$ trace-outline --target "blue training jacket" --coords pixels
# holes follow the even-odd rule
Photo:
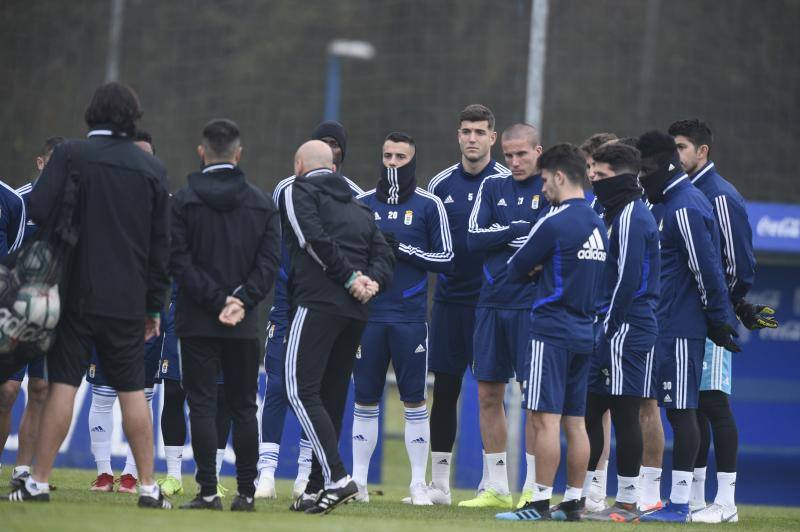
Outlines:
[[[290,309],[287,290],[288,274],[290,267],[290,257],[287,244],[288,232],[282,228],[281,249],[281,255],[272,304],[269,315],[268,337],[278,336],[285,337],[289,323]],[[281,214],[282,221],[285,210],[284,193],[287,187],[294,182],[296,176],[292,175],[280,181],[273,192],[273,200],[278,207]],[[342,176],[350,187],[355,197],[365,192],[348,177]]]
[[[711,204],[719,227],[723,267],[731,300],[734,305],[746,296],[754,281],[756,260],[753,251],[752,232],[743,198],[734,186],[717,173],[713,162],[709,162],[689,178],[693,184],[702,191]]]
[[[357,197],[375,212],[375,223],[381,231],[392,233],[396,239],[400,243],[391,284],[386,290],[382,290],[371,303],[369,322],[398,323],[426,322],[427,318],[427,272],[446,273],[452,269],[453,256],[452,241],[446,212],[440,199],[421,188],[417,188],[403,203],[389,205],[379,200],[375,188]]]
[[[525,283],[531,281],[530,271],[541,264],[542,269],[535,287],[531,315],[531,334],[537,338],[573,352],[590,353],[594,350],[593,325],[596,319],[597,300],[604,270],[608,246],[605,226],[586,200],[581,198],[568,200],[551,208],[539,218],[530,233],[526,242],[507,262],[509,282]]]
[[[659,232],[653,215],[641,199],[637,199],[628,203],[616,216],[608,227],[609,247],[601,299],[601,313],[605,315],[603,324],[606,337],[612,337],[624,323],[642,333],[654,338],[658,330],[655,314],[660,294],[660,263]]]
[[[443,302],[474,306],[478,300],[481,286],[482,268],[482,253],[470,251],[467,243],[469,219],[478,190],[484,178],[490,175],[503,174],[510,174],[509,169],[492,159],[480,173],[473,175],[466,172],[460,162],[444,170],[432,178],[427,187],[428,191],[440,198],[446,210],[453,240],[454,266],[450,274],[439,274],[433,300]]]
[[[24,229],[22,243],[24,244],[34,236],[37,230],[38,226],[30,219],[30,215],[28,213]],[[27,214],[28,211],[28,205],[30,194],[33,187],[33,183],[28,183],[17,189],[16,188],[16,193],[22,197]]]
[[[661,295],[656,316],[659,326],[659,337],[705,339],[707,335],[707,322],[718,324],[725,322],[732,323],[732,310],[720,261],[719,231],[711,205],[705,195],[690,182],[687,174],[681,174],[668,181],[664,189],[663,215],[659,223],[661,251]]]
[[[528,234],[542,211],[548,210],[549,204],[542,192],[542,180],[540,175],[533,175],[522,181],[517,181],[510,174],[499,174],[486,177],[480,186],[469,220],[467,245],[470,251],[483,253],[483,279],[477,306],[510,309],[529,309],[533,299],[533,283],[527,283],[522,290],[519,284],[507,282],[506,262],[525,242]]]
[[[24,236],[27,218],[25,201],[16,191],[5,183],[0,180],[0,258],[4,257],[10,253],[14,252],[21,246]]]

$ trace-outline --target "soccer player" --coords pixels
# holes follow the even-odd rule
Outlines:
[[[641,517],[641,521],[685,522],[689,520],[689,499],[693,470],[698,451],[700,438],[696,415],[706,337],[711,338],[715,344],[733,351],[740,350],[731,337],[737,335],[731,324],[733,315],[720,262],[719,232],[711,205],[701,191],[694,187],[682,169],[674,139],[666,133],[651,131],[640,136],[638,144],[642,157],[641,181],[650,203],[664,203],[663,215],[659,222],[661,253],[661,297],[656,314],[659,328],[655,349],[659,403],[665,408],[674,433],[672,487],[669,501],[661,509]]]
[[[429,449],[430,431],[426,401],[426,385],[428,361],[427,291],[428,272],[445,273],[451,271],[453,255],[451,236],[446,213],[441,199],[416,186],[416,148],[413,138],[404,133],[394,132],[386,136],[382,149],[382,174],[375,189],[360,195],[359,199],[374,211],[375,221],[393,250],[396,259],[391,286],[371,301],[369,319],[361,339],[360,352],[354,365],[355,403],[353,430],[353,477],[359,488],[359,501],[368,502],[367,479],[370,460],[378,440],[380,400],[383,394],[388,366],[391,360],[397,380],[400,397],[405,407],[405,444],[411,466],[410,503],[417,505],[432,505],[425,483]]]
[[[91,485],[90,490],[94,491],[113,492],[114,480],[111,464],[111,441],[113,430],[113,406],[117,398],[117,392],[109,384],[103,373],[97,353],[93,351],[86,379],[91,384],[92,396],[88,419],[88,426],[92,453],[95,459],[98,475]],[[144,346],[145,372],[144,391],[148,406],[148,411],[152,417],[152,401],[163,337],[160,335],[147,341]],[[137,494],[138,471],[129,445],[124,469],[119,479],[119,492]],[[151,155],[155,154],[152,138],[148,132],[137,129],[133,139],[138,147]]]
[[[602,521],[631,521],[637,518],[637,492],[643,447],[639,415],[641,399],[648,396],[652,378],[653,356],[652,350],[657,334],[655,311],[659,295],[660,258],[658,230],[654,218],[642,200],[642,192],[638,182],[640,158],[638,149],[619,143],[604,146],[593,152],[593,190],[604,211],[603,217],[609,236],[608,258],[601,295],[601,341],[592,368],[600,371],[591,376],[586,416],[591,451],[584,493],[590,492],[588,488],[604,447],[602,417],[610,411],[616,435],[618,485],[615,505],[609,508],[587,514],[587,519]]]
[[[333,156],[329,147],[321,141],[311,140],[302,145],[295,155],[294,166],[296,178],[284,193],[284,226],[291,229],[288,245],[290,252],[289,295],[294,310],[287,345],[285,382],[290,403],[314,448],[311,476],[304,492],[290,509],[309,513],[327,513],[357,496],[358,488],[345,469],[338,451],[339,438],[349,382],[358,346],[369,312],[366,303],[390,282],[395,261],[394,254],[375,224],[373,211],[352,197],[350,187],[334,172]]]
[[[10,429],[11,409],[18,395],[26,372],[28,376],[27,393],[27,400],[18,431],[18,448],[14,468],[12,472],[10,484],[12,488],[19,488],[30,474],[30,468],[38,432],[41,415],[48,388],[44,375],[44,357],[31,362],[20,370],[7,381],[0,386],[0,450],[4,447]],[[36,177],[32,180],[35,182],[49,160],[55,146],[64,141],[64,137],[54,136],[46,139],[40,154],[35,158]],[[29,217],[24,226],[21,244],[25,243],[35,234],[36,226]],[[33,183],[27,183],[15,191],[23,200],[23,205],[27,206]]]
[[[739,318],[748,329],[773,328],[778,324],[771,316],[774,312],[770,307],[748,303],[744,298],[753,284],[755,265],[752,243],[752,234],[743,198],[734,187],[717,172],[714,163],[709,159],[714,137],[707,123],[696,119],[673,122],[668,131],[675,139],[682,167],[693,184],[702,191],[711,203],[720,231],[723,264],[730,299]],[[731,352],[713,344],[712,340],[706,339],[702,376],[697,413],[701,437],[700,450],[694,467],[690,506],[693,512],[692,521],[717,523],[739,521],[735,504],[736,461],[738,448],[738,431],[728,398],[731,392],[732,369]],[[706,507],[705,496],[706,468],[711,437],[709,423],[713,431],[717,470],[718,490],[714,503]]]
[[[544,151],[537,162],[542,175],[544,194],[552,206],[534,225],[525,243],[508,261],[508,277],[511,282],[522,283],[536,282],[530,320],[530,346],[523,374],[523,404],[532,420],[535,433],[536,483],[532,500],[513,512],[497,514],[497,519],[534,521],[544,519],[579,520],[583,505],[581,498],[589,452],[589,446],[584,418],[590,357],[594,347],[593,324],[596,318],[597,293],[603,274],[608,246],[604,224],[585,199],[583,189],[586,172],[585,160],[576,147],[569,144],[558,144]],[[563,424],[567,440],[567,488],[562,502],[551,512],[550,505],[555,475],[560,459],[560,429]]]
[[[196,497],[180,508],[222,510],[215,461],[219,440],[216,424],[218,380],[220,369],[224,377],[225,396],[233,426],[233,445],[236,458],[237,493],[231,502],[230,511],[254,511],[254,496],[258,457],[258,425],[257,416],[258,372],[260,355],[257,306],[272,288],[278,268],[280,249],[280,223],[277,208],[268,195],[249,183],[238,164],[243,150],[238,126],[230,119],[213,119],[204,126],[198,152],[203,164],[202,170],[187,176],[188,186],[175,193],[172,205],[170,272],[179,288],[176,300],[175,327],[179,339],[182,380],[189,406],[193,450],[197,468],[196,479],[201,489]]]
[[[276,281],[272,308],[270,309],[264,365],[267,376],[265,394],[260,415],[259,474],[255,498],[277,498],[274,476],[278,465],[280,445],[288,403],[285,385],[285,363],[286,339],[290,317],[290,308],[287,291],[288,272],[290,268],[289,254],[287,246],[288,228],[284,228],[281,243],[281,263]],[[325,142],[332,149],[334,166],[340,173],[346,153],[347,139],[346,131],[340,123],[333,121],[324,121],[315,128],[310,139]],[[299,444],[298,470],[293,489],[293,498],[298,498],[304,491],[311,471],[312,447],[302,431]],[[273,200],[282,213],[285,205],[283,197],[286,188],[294,182],[296,176],[292,175],[280,181],[273,194]],[[352,180],[339,173],[351,190],[354,197],[364,192]]]
[[[478,381],[478,390],[481,433],[489,475],[483,491],[473,499],[460,502],[458,506],[511,508],[512,504],[508,481],[506,448],[507,440],[504,400],[507,381],[516,375],[518,382],[523,382],[522,368],[527,350],[529,314],[535,286],[531,282],[521,288],[518,284],[507,282],[506,263],[513,253],[522,246],[540,213],[549,206],[542,192],[542,180],[537,171],[537,161],[542,151],[537,128],[527,124],[514,124],[502,133],[501,142],[506,162],[512,174],[503,173],[486,177],[480,186],[469,221],[467,242],[470,251],[483,253],[483,279],[475,316],[473,373]],[[535,481],[535,460],[532,450],[534,442],[530,417],[526,423],[527,475],[518,507],[524,506],[531,498]]]
[[[471,104],[460,111],[457,137],[461,152],[461,161],[434,176],[428,184],[428,191],[441,199],[446,210],[453,240],[454,266],[450,273],[438,275],[431,316],[429,367],[435,378],[430,419],[432,482],[429,488],[431,500],[436,504],[451,504],[450,485],[450,473],[453,447],[457,431],[458,403],[464,372],[473,360],[473,333],[475,322],[475,311],[482,280],[482,253],[470,251],[467,245],[468,222],[479,187],[485,177],[501,173],[508,173],[508,169],[492,159],[490,150],[496,141],[495,118],[491,110],[481,104]],[[487,476],[487,462],[484,456],[484,481]]]
[[[66,142],[57,146],[31,193],[30,209],[33,222],[42,223],[80,187],[81,200],[76,208],[75,217],[82,221],[68,285],[62,291],[62,307],[54,346],[47,358],[49,390],[42,416],[31,475],[22,486],[8,495],[11,501],[49,501],[48,482],[58,450],[67,434],[72,418],[75,395],[89,363],[91,346],[95,346],[110,384],[118,391],[126,436],[132,448],[140,476],[138,506],[148,508],[170,508],[153,479],[153,432],[144,392],[144,341],[159,334],[160,316],[168,286],[167,267],[169,248],[166,171],[162,163],[135,146],[132,141],[136,123],[142,114],[138,98],[131,88],[115,81],[103,85],[96,90],[84,116],[90,129],[87,140]],[[68,177],[75,165],[80,168],[80,186]]]

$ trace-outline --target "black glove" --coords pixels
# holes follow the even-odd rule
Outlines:
[[[718,346],[722,347],[727,350],[733,352],[741,352],[741,348],[732,339],[739,336],[735,329],[729,323],[719,323],[717,324],[709,324],[707,336]]]
[[[778,321],[772,316],[776,312],[770,306],[749,303],[744,300],[740,300],[735,307],[735,313],[743,325],[750,330],[756,330],[766,328],[778,328]]]
[[[387,244],[391,247],[395,257],[399,257],[399,249],[400,243],[392,232],[383,232],[384,239],[386,240]]]

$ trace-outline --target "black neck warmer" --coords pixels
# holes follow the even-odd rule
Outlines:
[[[640,182],[651,204],[660,203],[664,201],[663,190],[668,181],[683,172],[678,155],[676,154],[666,160],[653,172],[647,175],[640,176]]]
[[[594,181],[592,183],[592,187],[600,204],[605,208],[604,218],[607,223],[611,223],[622,208],[630,202],[635,199],[641,198],[642,191],[639,186],[637,176],[629,173],[630,174],[622,174],[605,179]]]
[[[376,189],[376,193],[378,200],[384,203],[393,205],[401,203],[407,200],[413,193],[416,187],[415,169],[416,165],[415,155],[406,165],[398,168],[391,168],[381,165],[381,177],[378,182]]]

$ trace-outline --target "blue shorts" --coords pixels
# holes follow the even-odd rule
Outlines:
[[[588,373],[590,365],[590,353],[576,353],[535,338],[531,338],[528,354],[526,358],[523,386],[523,408],[534,411],[552,413],[580,417],[585,415]]]
[[[603,372],[603,360],[601,347],[604,339],[602,320],[600,317],[594,325],[593,330],[595,339],[594,344],[594,348],[590,360],[590,367],[587,380],[588,392],[600,395],[606,394],[606,381],[608,377],[607,372]]]
[[[475,322],[475,307],[473,306],[435,301],[432,308],[430,332],[430,342],[429,371],[436,373],[442,373],[460,377],[464,375],[466,368],[470,366],[473,360],[473,334]]]
[[[45,378],[44,357],[40,357],[30,362],[8,379],[22,382],[27,370],[28,378],[38,378],[43,379]]]
[[[655,345],[655,355],[657,370],[656,386],[658,390],[659,405],[665,408],[680,409],[696,409],[698,405],[699,394],[702,372],[702,365],[705,348],[705,339],[667,338],[659,338]]]
[[[158,378],[176,381],[181,381],[181,374],[178,339],[175,333],[174,306],[174,302],[171,306],[163,324],[163,333],[164,337],[158,371]]]
[[[522,381],[523,370],[530,334],[530,311],[525,309],[504,309],[477,307],[475,314],[475,328],[473,338],[473,350],[474,356],[472,370],[476,380],[487,382],[507,382],[517,374],[517,381]]]
[[[723,348],[715,345],[710,339],[706,339],[705,346],[700,391],[721,391],[726,394],[730,395],[732,388],[732,353]]]
[[[603,394],[618,396],[630,396],[648,398],[652,387],[654,359],[653,347],[656,337],[652,334],[644,334],[631,327],[627,323],[623,323],[610,339],[603,336],[603,340],[600,346],[599,359],[599,371],[603,378]]]
[[[160,362],[164,335],[163,334],[146,342],[144,346],[145,351],[144,355],[145,359],[145,379],[144,388],[152,388],[156,382],[160,382]],[[93,385],[98,386],[110,386],[102,370],[97,354],[93,347],[90,364],[87,371],[86,380]]]
[[[357,353],[353,373],[356,403],[371,404],[380,402],[383,394],[388,366],[391,361],[397,380],[401,401],[409,403],[416,403],[426,400],[426,380],[428,368],[428,328],[426,323],[387,323],[369,322],[363,332],[360,346]]]

